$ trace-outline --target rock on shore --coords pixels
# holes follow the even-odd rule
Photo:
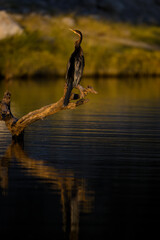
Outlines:
[[[11,18],[9,14],[8,14],[4,11],[0,11],[0,39],[7,38],[5,37],[11,36],[17,34],[21,34],[23,31],[23,29]]]

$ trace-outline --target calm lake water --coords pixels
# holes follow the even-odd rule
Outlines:
[[[11,137],[6,128],[4,122],[0,122],[0,237],[3,239],[8,237],[26,239],[70,239],[74,240],[103,239],[116,239],[120,237],[127,240],[149,238],[158,240],[159,234],[160,198],[160,79],[123,80],[109,79],[100,79],[94,80],[84,79],[84,85],[91,85],[100,93],[96,95],[88,95],[90,102],[74,110],[62,111],[41,121],[35,123],[27,128],[25,132],[24,146],[12,144]],[[6,85],[4,81],[0,83],[0,100],[6,88],[12,92],[12,102],[11,106],[13,114],[18,117],[44,105],[57,101],[63,94],[64,80],[46,80],[42,81],[14,81]]]

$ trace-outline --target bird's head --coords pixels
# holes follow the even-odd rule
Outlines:
[[[75,42],[75,45],[80,45],[80,44],[82,41],[82,33],[78,30],[68,29],[73,32],[77,35],[79,36],[79,40]]]
[[[81,37],[82,33],[78,30],[74,30],[70,28],[68,29]]]

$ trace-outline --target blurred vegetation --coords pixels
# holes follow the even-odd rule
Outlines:
[[[21,35],[8,38],[0,41],[0,73],[4,78],[19,77],[42,76],[46,75],[64,76],[66,71],[67,62],[74,48],[74,43],[76,36],[67,29],[72,28],[81,30],[84,35],[82,46],[85,54],[86,64],[84,74],[87,76],[129,76],[160,75],[160,27],[156,26],[136,26],[125,23],[115,23],[104,20],[97,19],[94,17],[78,17],[73,15],[61,16],[44,16],[36,14],[24,15],[26,16],[17,15],[13,15],[13,17],[24,29],[24,33]]]

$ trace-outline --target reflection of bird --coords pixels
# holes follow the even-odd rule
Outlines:
[[[66,76],[67,84],[67,90],[64,101],[64,106],[67,106],[69,102],[69,100],[73,87],[79,88],[80,92],[81,90],[81,88],[79,84],[80,83],[83,72],[84,66],[84,60],[83,51],[80,45],[82,41],[82,34],[79,30],[75,30],[69,29],[79,36],[79,38],[75,43],[75,49],[70,58],[68,64],[67,72]]]

